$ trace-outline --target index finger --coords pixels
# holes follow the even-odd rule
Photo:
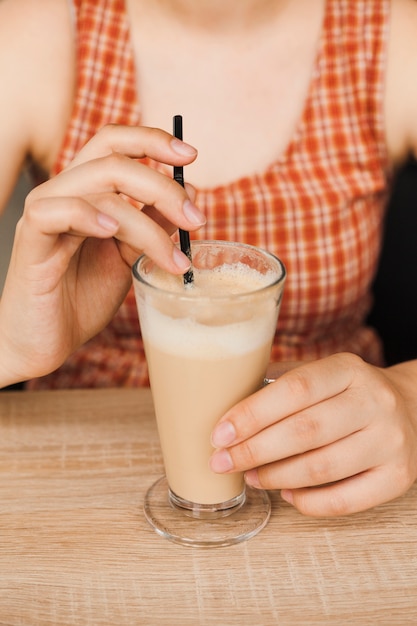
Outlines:
[[[353,355],[340,353],[317,361],[304,364],[285,373],[278,379],[259,391],[238,403],[227,412],[218,423],[212,434],[212,442],[214,447],[219,448],[229,446],[243,441],[272,424],[280,421],[298,412],[343,392],[350,386],[354,377],[354,371],[361,359]]]
[[[197,150],[188,144],[177,139],[167,132],[160,129],[141,126],[125,126],[113,124],[108,124],[98,131],[81,149],[66,169],[70,169],[87,161],[106,156],[114,152],[119,152],[127,156],[139,159],[146,157],[171,165],[184,165],[193,162],[197,155]]]

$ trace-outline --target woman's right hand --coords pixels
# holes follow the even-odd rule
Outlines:
[[[191,187],[183,188],[170,177],[148,167],[137,160],[146,157],[171,166],[191,163],[197,156],[196,150],[161,130],[142,127],[111,126],[104,128],[81,150],[69,167],[52,179],[35,188],[27,197],[23,214],[18,224],[9,268],[0,304],[0,386],[46,374],[60,366],[70,353],[106,326],[122,303],[131,283],[131,265],[143,251],[161,267],[172,273],[181,274],[189,268],[189,261],[173,243],[170,236],[178,227],[187,230],[197,230],[206,220],[189,199],[194,195]]]

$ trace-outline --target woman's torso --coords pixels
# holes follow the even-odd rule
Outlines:
[[[285,121],[290,128],[284,150],[277,139],[276,157],[268,163],[268,150],[260,150],[259,172],[254,158],[254,173],[247,171],[248,160],[239,160],[244,174],[229,182],[228,178],[236,171],[231,167],[221,184],[198,188],[196,203],[207,215],[207,226],[196,235],[200,238],[234,239],[267,248],[282,258],[287,267],[288,276],[273,354],[274,359],[295,359],[316,358],[339,350],[351,350],[374,362],[380,361],[380,346],[373,333],[362,324],[369,306],[369,290],[377,260],[389,171],[385,147],[382,111],[386,30],[388,26],[389,1],[345,1],[327,0],[319,45],[315,35],[309,45],[317,53],[307,75],[296,87],[300,97]],[[141,109],[142,96],[140,76],[146,73],[138,67],[140,46],[133,49],[128,17],[120,0],[108,0],[100,3],[90,0],[75,3],[78,19],[78,81],[74,110],[54,173],[65,167],[82,145],[105,123],[139,124],[152,122],[150,100],[143,96],[145,108]],[[145,384],[147,375],[134,300],[131,292],[110,326],[75,354],[58,372],[31,384],[35,386],[96,386]],[[269,118],[268,133],[259,126],[260,143],[270,146],[279,135],[280,124]],[[277,100],[277,120],[283,111],[279,104],[279,90],[272,88],[269,93]],[[195,180],[214,182],[202,174],[195,170]],[[219,163],[233,157],[219,149]],[[209,112],[202,111],[201,124],[205,125]],[[111,43],[116,35],[120,43],[116,49]],[[96,58],[95,68],[86,60]],[[211,132],[211,141],[216,142],[216,134]],[[181,104],[176,94],[172,101]],[[209,103],[214,94],[207,94]]]

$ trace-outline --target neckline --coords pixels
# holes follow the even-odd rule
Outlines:
[[[320,30],[315,52],[315,57],[307,89],[303,107],[294,128],[291,138],[282,152],[261,172],[253,171],[252,173],[243,175],[229,182],[209,187],[195,187],[198,195],[208,195],[220,192],[224,190],[244,186],[255,179],[260,180],[270,177],[271,173],[279,169],[288,163],[301,140],[305,130],[313,96],[316,91],[320,76],[324,49],[328,33],[326,26],[331,8],[332,0],[324,0],[324,6]],[[132,69],[135,95],[139,114],[137,123],[141,124],[141,103],[138,88],[135,58],[130,19],[126,1],[123,0],[126,18]],[[164,166],[150,159],[145,160],[152,162],[152,166],[159,171],[166,173]]]

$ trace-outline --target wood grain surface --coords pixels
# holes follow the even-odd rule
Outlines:
[[[373,624],[394,625],[417,624],[417,487],[413,487],[403,498],[369,511],[346,518],[318,520],[305,518],[272,493],[273,513],[266,529],[248,542],[227,548],[199,549],[179,546],[159,537],[148,525],[141,510],[146,489],[163,471],[149,389],[141,390],[100,390],[37,392],[5,392],[0,395],[0,624],[10,626],[94,625],[199,626],[245,626],[343,624]]]

